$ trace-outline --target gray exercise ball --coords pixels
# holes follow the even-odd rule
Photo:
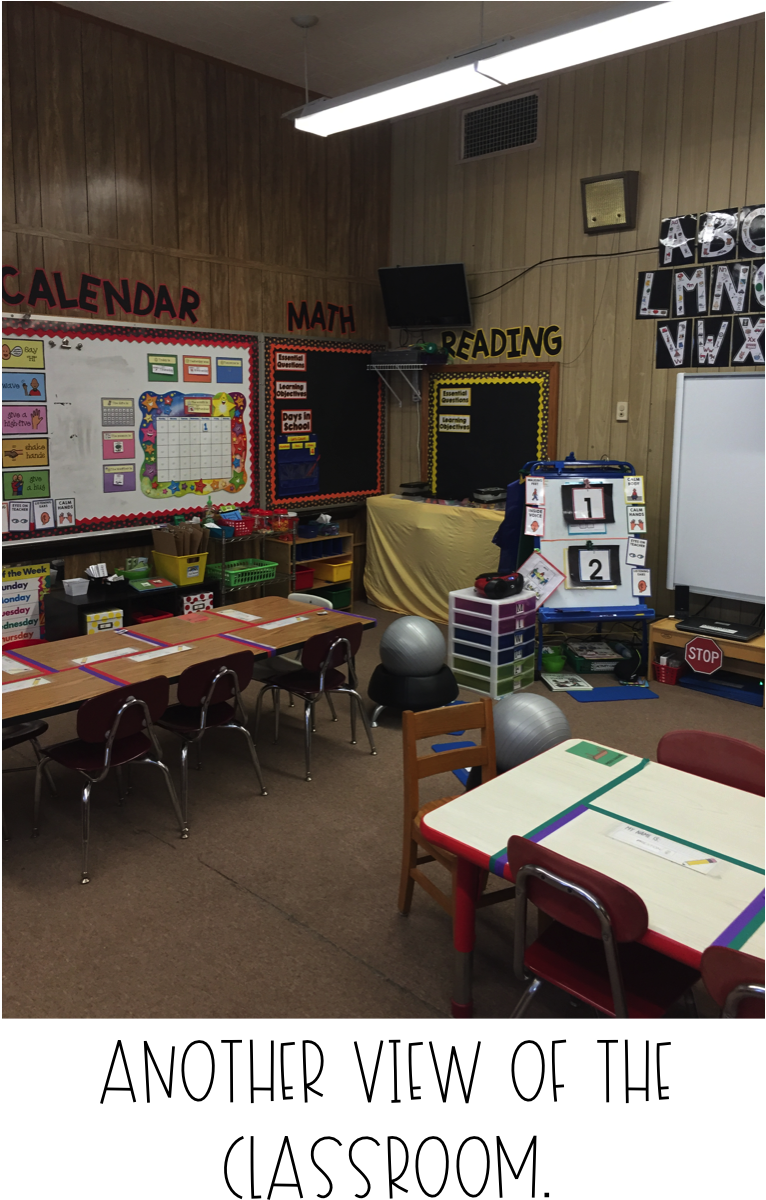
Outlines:
[[[443,634],[436,624],[420,616],[403,616],[392,623],[382,636],[379,647],[382,664],[390,673],[401,676],[428,676],[438,673],[445,662],[446,648]]]
[[[533,693],[521,692],[504,698],[496,703],[493,711],[498,773],[508,771],[571,737],[571,731],[567,718],[553,701]]]

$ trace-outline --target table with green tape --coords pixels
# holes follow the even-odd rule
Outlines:
[[[454,1016],[472,1016],[470,959],[474,943],[474,915],[479,873],[483,868],[509,880],[506,845],[511,835],[522,835],[626,884],[641,896],[648,910],[649,926],[642,942],[656,950],[698,969],[702,951],[711,944],[725,945],[764,957],[764,798],[593,743],[571,739],[424,816],[421,830],[431,842],[458,855],[454,928],[456,976],[452,1006]]]

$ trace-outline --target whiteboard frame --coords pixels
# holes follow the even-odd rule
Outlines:
[[[696,594],[711,595],[720,598],[763,605],[766,601],[764,595],[757,596],[752,594],[718,589],[713,593],[690,580],[681,580],[675,578],[680,475],[685,391],[685,380],[690,379],[698,380],[707,379],[718,381],[723,379],[736,380],[758,378],[764,380],[764,372],[722,372],[714,374],[704,374],[692,372],[681,372],[677,377],[676,384],[669,523],[668,533],[667,588],[672,592],[676,587],[685,586]]]

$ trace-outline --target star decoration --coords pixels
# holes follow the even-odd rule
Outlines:
[[[143,401],[142,406],[147,414],[157,408],[157,398],[152,395],[147,395]]]

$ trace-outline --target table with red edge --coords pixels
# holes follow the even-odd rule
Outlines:
[[[764,958],[764,798],[599,745],[584,757],[582,739],[571,739],[422,817],[422,832],[432,843],[458,855],[453,929],[455,960],[452,1011],[454,1017],[472,1017],[472,957],[475,940],[475,902],[482,869],[512,882],[507,861],[507,841],[513,835],[524,836],[621,882],[640,894],[648,910],[648,928],[641,941],[651,948],[698,969],[702,951],[710,944],[725,945]],[[671,841],[675,848],[689,847],[692,862],[714,858],[708,874],[609,836],[625,824]]]

